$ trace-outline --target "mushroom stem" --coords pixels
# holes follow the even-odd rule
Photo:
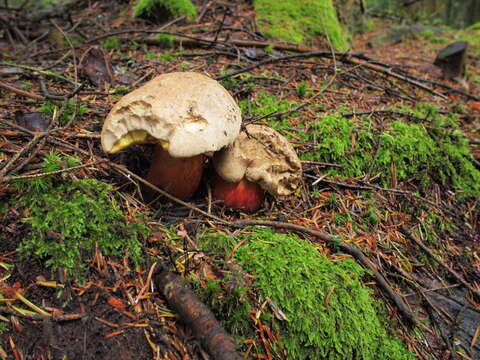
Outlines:
[[[212,193],[214,198],[223,201],[224,205],[233,209],[243,210],[251,212],[256,211],[261,205],[265,197],[265,192],[258,184],[251,182],[244,178],[239,183],[229,182],[224,180],[220,176],[216,175],[212,182]]]
[[[196,191],[200,183],[202,176],[204,164],[204,155],[199,155],[187,158],[174,158],[168,154],[168,152],[163,149],[161,145],[156,145],[151,163],[151,166],[145,179],[155,185],[160,187],[174,196],[183,200],[190,198]]]

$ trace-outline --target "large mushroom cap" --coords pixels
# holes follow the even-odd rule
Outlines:
[[[245,178],[260,185],[264,190],[275,196],[280,195],[289,195],[297,189],[301,180],[302,170],[301,163],[292,145],[278,132],[266,126],[252,124],[246,126],[246,131],[242,131],[233,144],[214,154],[213,164],[218,175],[228,182],[236,183]]]
[[[108,115],[103,126],[101,137],[102,147],[106,153],[115,153],[131,145],[141,143],[160,143],[169,154],[174,157],[189,157],[204,153],[216,151],[234,141],[240,131],[241,119],[241,112],[235,101],[225,88],[216,81],[202,74],[190,72],[175,72],[158,76],[137,89],[121,98],[114,106]]]

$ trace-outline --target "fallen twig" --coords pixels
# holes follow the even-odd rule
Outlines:
[[[58,170],[49,172],[44,172],[33,174],[0,177],[0,183],[4,183],[17,180],[37,178],[64,173],[74,171],[108,161],[107,159],[103,159],[95,161],[89,163],[71,167]]]
[[[240,360],[241,358],[235,348],[235,343],[215,318],[215,317],[208,307],[202,303],[192,290],[183,282],[181,277],[165,270],[163,270],[154,275],[154,281],[156,286],[166,299],[170,307],[177,312],[181,321],[191,328],[195,336],[209,353],[214,360]]]

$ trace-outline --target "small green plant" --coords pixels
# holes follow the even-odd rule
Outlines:
[[[171,62],[176,60],[177,58],[177,56],[173,54],[169,51],[165,51],[158,55],[158,59],[163,62]]]
[[[148,51],[145,55],[145,59],[150,60],[154,59],[158,56],[157,55],[156,53],[152,51]]]
[[[30,81],[23,81],[20,86],[21,89],[24,90],[28,90],[32,88],[33,87],[33,83]]]
[[[156,19],[163,19],[167,13],[167,18],[175,18],[183,16],[187,17],[189,20],[193,20],[196,15],[196,9],[190,0],[138,0],[135,6],[133,16],[136,17],[144,17]]]
[[[268,45],[264,48],[264,52],[267,54],[272,55],[274,53],[275,49],[273,45],[270,44]]]
[[[296,88],[296,93],[299,98],[304,98],[307,93],[308,87],[308,83],[304,81],[303,81],[299,83]]]
[[[111,195],[111,186],[92,179],[86,179],[75,181],[65,180],[61,175],[50,175],[43,177],[20,181],[16,183],[19,193],[23,195],[15,202],[27,215],[25,221],[32,227],[29,235],[24,238],[18,249],[23,256],[35,256],[44,260],[47,267],[53,270],[64,268],[73,277],[78,280],[85,274],[86,268],[84,260],[93,254],[96,244],[104,255],[116,255],[120,256],[128,253],[129,258],[136,264],[141,263],[141,250],[139,238],[147,234],[149,228],[138,222],[128,222],[124,217],[119,206]],[[43,163],[43,171],[50,172],[78,164],[78,159],[70,157],[63,159],[56,153],[49,153]]]
[[[74,99],[68,99],[66,107],[61,115],[58,120],[59,124],[63,126],[70,122],[74,114],[76,114],[75,120],[79,118],[89,110],[86,105],[77,105]],[[59,107],[55,104],[49,101],[41,106],[37,110],[51,116],[55,113],[55,109],[59,110]]]
[[[165,34],[158,34],[156,37],[159,42],[159,46],[163,47],[164,48],[173,48],[175,44],[175,40],[176,36],[175,35]]]
[[[121,47],[122,41],[120,38],[112,37],[111,38],[105,39],[102,43],[103,47],[107,49],[117,49]]]

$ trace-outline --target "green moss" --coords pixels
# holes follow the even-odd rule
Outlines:
[[[455,35],[455,39],[458,40],[465,41],[469,43],[469,50],[472,51],[472,50],[478,54],[480,54],[480,22],[473,25],[472,25],[466,29],[458,31]]]
[[[283,100],[276,96],[261,91],[256,94],[254,101],[248,99],[242,100],[238,103],[243,113],[255,116],[260,116],[270,114],[277,112],[284,112],[290,110],[299,104],[294,101]],[[288,117],[295,116],[295,112],[288,115],[280,118],[267,119],[269,126],[277,130],[283,130],[287,128],[291,128],[292,126]]]
[[[45,260],[45,265],[53,270],[61,268],[65,268],[69,274],[78,280],[85,274],[86,266],[84,260],[93,255],[96,243],[104,255],[124,255],[127,251],[129,256],[137,265],[141,260],[141,250],[139,238],[148,232],[146,226],[140,223],[131,223],[125,219],[117,203],[110,194],[112,189],[109,185],[92,179],[73,181],[66,180],[60,175],[51,175],[44,177],[31,179],[15,183],[21,196],[14,204],[29,216],[24,220],[31,225],[31,231],[23,240],[18,249],[23,256],[35,256]],[[44,172],[50,172],[78,164],[78,160],[74,158],[61,159],[57,154],[51,153],[46,158],[43,164]]]
[[[270,37],[298,44],[302,44],[317,36],[326,36],[335,48],[340,51],[346,51],[349,47],[347,34],[338,21],[335,9],[331,0],[286,0],[282,1],[270,0],[254,0],[254,4],[256,13],[256,21],[261,31],[266,35]]]
[[[257,276],[255,283],[263,298],[268,297],[283,311],[288,320],[281,323],[281,339],[289,358],[296,359],[414,359],[413,355],[409,353],[401,342],[386,332],[385,325],[379,315],[369,289],[362,285],[360,279],[366,272],[351,259],[336,263],[330,262],[311,245],[293,235],[276,234],[270,230],[256,230],[248,235],[248,240],[235,251],[235,260],[247,270]]]
[[[281,334],[279,343],[287,353],[291,359],[414,359],[413,355],[407,351],[403,343],[388,333],[386,319],[379,305],[375,304],[369,289],[362,285],[360,279],[366,272],[352,260],[333,263],[329,261],[307,242],[294,235],[278,234],[266,229],[255,229],[236,238],[221,233],[206,232],[200,239],[201,250],[218,255],[217,266],[225,266],[225,257],[234,253],[236,263],[242,266],[243,270],[255,275],[256,300],[261,302],[268,296],[286,316],[288,320],[280,322],[265,308],[260,314],[264,325]],[[209,281],[199,291],[204,300],[210,304],[226,328],[235,335],[239,345],[244,338],[251,339],[256,336],[250,321],[251,301],[244,286],[233,291],[233,296],[225,292],[225,285],[235,277],[246,278],[231,271],[225,279]],[[237,248],[239,240],[243,244]]]
[[[107,49],[116,49],[120,47],[122,43],[122,41],[120,38],[114,37],[110,37],[112,38],[105,39],[102,43],[103,47],[104,47]]]
[[[174,47],[176,35],[164,34],[157,34],[157,36],[156,37],[159,42],[159,46],[166,48],[170,48]]]
[[[175,18],[183,16],[190,20],[194,19],[196,15],[196,9],[190,0],[138,0],[135,6],[133,17],[144,17],[156,19],[169,18]]]
[[[227,274],[223,278],[214,280],[208,280],[205,287],[197,286],[197,293],[204,302],[208,304],[217,317],[221,320],[222,324],[231,335],[233,335],[239,347],[241,347],[245,339],[251,338],[255,336],[255,332],[249,321],[251,311],[253,307],[248,299],[247,292],[248,289],[241,282],[242,274],[232,271],[226,265],[225,257],[229,254],[236,243],[235,239],[223,233],[208,231],[200,238],[200,243],[203,251],[209,253],[209,258],[214,260],[214,265],[223,270],[223,274]],[[194,279],[194,283],[200,283]]]
[[[421,103],[417,109],[403,109],[418,118],[427,119],[421,124],[395,121],[387,125],[383,132],[375,128],[367,121],[355,121],[336,115],[325,115],[315,125],[313,131],[318,142],[314,151],[306,153],[301,156],[304,160],[315,160],[335,163],[344,166],[340,168],[330,168],[325,171],[331,175],[346,177],[362,177],[369,174],[386,187],[394,176],[397,181],[409,181],[425,187],[433,180],[438,183],[456,190],[459,196],[480,196],[480,171],[473,165],[467,138],[458,129],[453,116],[440,114],[435,106]]]
[[[67,104],[64,110],[58,120],[59,124],[63,126],[67,124],[71,121],[74,114],[76,115],[74,122],[78,121],[78,118],[85,114],[88,110],[87,105],[77,105],[76,101],[72,98],[73,99],[68,99]],[[48,115],[53,116],[55,109],[59,110],[57,105],[49,101],[38,108],[38,111],[42,112]]]
[[[267,54],[271,55],[273,54],[275,50],[273,45],[268,45],[264,48],[264,52]]]

